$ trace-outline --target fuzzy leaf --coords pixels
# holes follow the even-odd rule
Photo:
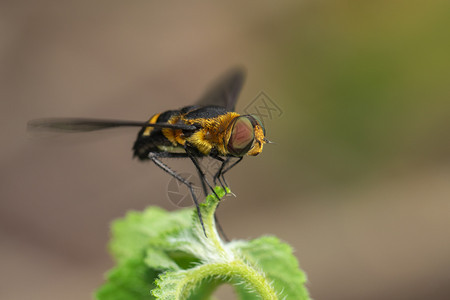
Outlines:
[[[264,237],[251,241],[236,241],[229,243],[224,242],[218,234],[215,226],[214,213],[219,201],[216,197],[210,195],[200,206],[205,232],[199,222],[196,210],[186,209],[170,213],[158,208],[150,208],[141,213],[135,212],[128,213],[124,219],[115,221],[112,227],[113,237],[110,246],[111,251],[117,261],[117,266],[107,274],[108,281],[97,292],[96,296],[98,300],[179,299],[210,299],[216,287],[226,282],[235,287],[240,299],[294,299],[298,300],[309,299],[308,293],[304,285],[306,278],[304,274],[298,267],[298,263],[292,252],[291,247],[274,237]],[[216,194],[221,197],[226,193],[222,188],[216,188]]]
[[[144,264],[143,259],[130,259],[126,262],[117,266],[107,274],[107,283],[100,287],[96,293],[96,299],[101,300],[147,300],[154,299],[150,292],[155,287],[154,282],[159,274],[157,271],[150,269]]]
[[[115,221],[112,226],[112,232],[113,238],[110,244],[110,251],[118,262],[124,261],[130,258],[142,255],[143,251],[148,247],[149,243],[155,244],[165,242],[164,235],[178,231],[189,226],[190,222],[191,210],[185,209],[170,213],[156,207],[151,207],[142,212],[137,212],[133,211],[128,213],[126,217]]]
[[[297,259],[293,254],[292,248],[287,244],[282,242],[275,237],[266,236],[247,242],[236,242],[235,247],[241,252],[244,257],[256,267],[262,269],[271,282],[280,298],[285,299],[309,299],[308,292],[304,285],[307,281],[306,276],[300,269]],[[238,286],[237,289],[238,293],[243,295],[242,299],[255,299],[244,297],[248,292]]]

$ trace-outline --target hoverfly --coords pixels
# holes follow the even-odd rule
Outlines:
[[[170,110],[153,115],[147,122],[98,119],[68,118],[61,118],[39,119],[28,122],[28,128],[33,130],[40,129],[58,130],[68,132],[83,132],[128,126],[141,127],[133,147],[134,157],[142,161],[150,160],[163,170],[185,185],[190,191],[196,207],[198,216],[204,232],[206,234],[198,202],[192,184],[160,160],[163,158],[189,158],[195,166],[201,180],[203,191],[207,195],[207,187],[215,193],[199,164],[198,158],[208,156],[219,161],[221,165],[213,177],[214,185],[219,181],[223,188],[227,185],[224,174],[239,163],[245,155],[255,156],[261,153],[264,144],[269,142],[265,137],[265,130],[262,123],[255,115],[241,115],[235,112],[235,105],[244,81],[245,73],[242,69],[234,69],[221,78],[195,105],[187,106],[177,110]],[[232,158],[238,158],[233,163]]]

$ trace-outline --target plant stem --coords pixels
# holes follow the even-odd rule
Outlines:
[[[205,237],[199,225],[195,231],[198,239],[204,246],[203,252],[203,257],[208,257],[203,265],[198,266],[190,270],[190,275],[185,278],[186,282],[184,293],[187,297],[192,291],[192,287],[196,287],[202,281],[208,278],[219,278],[226,282],[238,282],[248,287],[249,290],[253,291],[263,299],[277,299],[276,293],[268,281],[264,274],[245,261],[240,253],[233,251],[231,247],[221,239],[216,229],[214,214],[220,200],[211,194],[201,206],[205,227],[208,237]],[[216,194],[222,197],[226,194],[223,189],[216,187]]]
[[[185,278],[184,287],[185,287],[182,293],[184,299],[188,297],[193,291],[192,287],[196,287],[204,280],[210,278],[220,278],[224,282],[230,282],[232,281],[241,283],[248,287],[248,289],[256,293],[263,299],[268,299],[273,300],[278,298],[274,290],[263,274],[262,274],[247,264],[240,260],[236,260],[228,263],[213,263],[199,266],[193,269],[191,269],[189,277]]]

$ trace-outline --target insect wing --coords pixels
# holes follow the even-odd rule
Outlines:
[[[200,106],[217,105],[225,108],[230,111],[234,111],[237,99],[242,88],[245,78],[245,70],[242,68],[237,68],[232,70],[227,73],[214,85],[210,88],[196,104]]]
[[[29,121],[27,125],[28,129],[32,131],[45,130],[49,130],[65,132],[86,132],[119,127],[145,127],[166,128],[188,130],[196,130],[195,126],[183,124],[175,124],[163,123],[149,124],[148,122],[130,121],[99,119],[68,118],[67,118],[51,118],[47,119],[40,119]]]

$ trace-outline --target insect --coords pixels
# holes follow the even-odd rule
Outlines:
[[[196,207],[198,216],[205,235],[206,233],[198,201],[194,192],[193,185],[163,162],[162,158],[189,158],[195,166],[201,180],[203,190],[206,196],[208,187],[215,195],[214,190],[202,170],[198,159],[202,157],[210,157],[221,162],[220,167],[213,177],[214,184],[220,183],[223,188],[228,185],[223,175],[239,163],[246,155],[255,156],[262,152],[264,143],[269,143],[265,136],[265,130],[262,123],[255,115],[241,115],[235,112],[235,105],[244,81],[245,73],[242,69],[234,69],[221,78],[195,105],[187,106],[177,110],[170,110],[153,115],[147,122],[125,121],[101,119],[63,118],[37,119],[28,122],[28,128],[32,130],[43,129],[56,130],[68,132],[83,132],[128,126],[141,127],[133,147],[133,156],[142,161],[150,160],[163,170],[185,185],[190,191]]]

